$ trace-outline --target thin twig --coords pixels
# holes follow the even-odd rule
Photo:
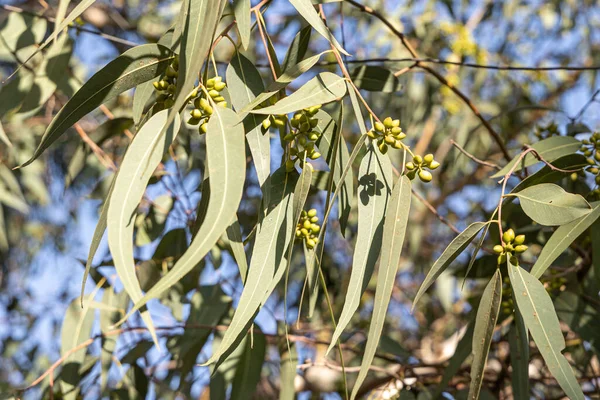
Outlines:
[[[481,165],[485,166],[499,170],[501,169],[501,167],[494,163],[481,160],[476,157],[468,152],[452,139],[451,138],[450,143],[460,151],[466,156],[477,163]]]

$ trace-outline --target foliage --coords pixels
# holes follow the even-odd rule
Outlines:
[[[3,317],[0,390],[10,398],[293,398],[333,393],[342,398],[557,398],[581,399],[599,394],[600,377],[600,132],[594,132],[588,113],[596,106],[594,51],[598,48],[597,27],[582,17],[599,11],[598,4],[489,2],[467,7],[444,1],[409,2],[337,0],[187,0],[147,4],[128,0],[112,4],[60,1],[46,5],[53,18],[29,5],[6,6],[0,29],[0,65],[5,81],[0,92],[0,250]],[[57,264],[48,254],[77,261],[71,270],[54,271],[40,281],[42,292],[24,283]],[[102,200],[98,214],[82,211],[91,197]],[[568,34],[578,40],[578,52],[541,44],[571,44]],[[84,43],[88,41],[111,46],[106,55]],[[485,38],[500,26],[508,32],[504,37]],[[549,60],[523,68],[522,60]],[[54,290],[55,302],[41,300]],[[521,50],[537,47],[535,57]]]

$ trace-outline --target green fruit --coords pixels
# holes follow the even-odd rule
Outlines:
[[[433,154],[428,154],[424,156],[423,161],[427,164],[429,164],[434,161],[434,157]]]
[[[312,119],[309,121],[311,128],[315,128],[318,124],[318,119]]]
[[[212,115],[214,110],[213,109],[211,106],[208,106],[204,108],[204,110],[208,115]]]
[[[215,79],[213,78],[211,78],[207,80],[206,85],[207,88],[211,89],[213,88],[215,84]]]
[[[392,124],[393,128],[398,128],[400,125],[400,120],[398,119],[396,119],[392,121]]]
[[[216,82],[214,86],[215,89],[220,92],[221,91],[226,87],[226,83],[222,82]]]
[[[313,249],[315,247],[316,243],[313,239],[309,239],[308,241],[307,239],[306,245],[309,249]]]
[[[393,121],[391,117],[388,117],[384,119],[383,123],[386,128],[390,128],[394,127],[394,125]]]
[[[211,89],[208,93],[210,97],[214,99],[214,98],[219,97],[220,97],[220,93],[217,90]]]
[[[496,252],[497,254],[501,254],[505,251],[504,250],[503,246],[499,245],[495,245],[493,248],[494,252]]]
[[[188,119],[188,124],[192,125],[196,125],[199,124],[200,120],[196,118],[192,117]]]
[[[314,141],[318,140],[319,136],[318,133],[314,132],[313,132],[309,135],[309,139],[313,141]]]
[[[391,129],[391,133],[395,136],[397,136],[402,133],[402,129],[399,127],[394,127]]]
[[[271,125],[271,121],[270,118],[266,118],[262,123],[262,126],[264,130],[268,130],[269,129]]]
[[[221,101],[217,103],[217,105],[223,108],[226,108],[228,104],[226,101]]]
[[[424,182],[430,182],[432,179],[432,174],[428,171],[424,170],[420,170],[418,174],[420,179]]]
[[[311,218],[316,216],[317,214],[317,210],[315,209],[310,209],[306,214],[308,217],[312,217]]]
[[[507,243],[511,243],[515,238],[515,234],[513,230],[512,229],[508,229],[508,230],[504,232],[502,237],[504,242]]]
[[[315,215],[316,216],[311,217],[310,219],[311,223],[317,223],[319,221],[319,217]]]
[[[596,167],[590,167],[592,168],[588,168],[587,171],[592,174],[597,175],[599,173],[599,169]]]
[[[311,227],[311,231],[314,233],[318,233],[320,230],[320,226],[316,224],[312,224]]]
[[[377,121],[374,125],[374,129],[379,132],[383,132],[385,131],[385,127],[381,122]]]
[[[175,94],[177,89],[177,87],[175,85],[171,84],[167,86],[167,92],[171,94]]]
[[[310,229],[311,227],[311,222],[309,220],[305,220],[303,224],[303,227],[307,229]]]
[[[390,145],[394,145],[396,141],[391,135],[387,135],[384,140],[386,144]]]
[[[285,166],[286,166],[286,170],[287,172],[291,172],[295,167],[295,162],[291,160],[287,160]]]
[[[428,167],[430,170],[434,170],[438,168],[440,165],[440,163],[434,160],[434,161],[431,162]]]
[[[367,133],[367,134],[370,138],[375,140],[377,137],[374,131],[373,130],[369,130]]]
[[[306,228],[302,228],[301,231],[302,235],[304,236],[308,236],[309,234],[308,230]]]
[[[321,158],[321,153],[317,152],[313,152],[309,157],[310,159],[315,160],[319,158],[320,156]]]
[[[413,158],[413,162],[417,165],[418,165],[422,164],[423,160],[423,158],[421,156],[417,155],[416,154]]]
[[[405,165],[407,169],[412,171],[413,170],[416,168],[413,162],[407,162]]]
[[[500,255],[499,255],[497,260],[499,265],[506,263],[507,258],[506,254],[502,254]]]
[[[399,140],[395,140],[395,141],[393,145],[394,148],[397,149],[401,149],[403,146],[401,141]]]
[[[177,77],[178,73],[177,72],[173,66],[168,66],[166,72],[166,76],[171,77]]]
[[[200,134],[204,134],[207,133],[208,127],[208,123],[205,122],[201,124],[199,128]]]
[[[155,89],[159,91],[162,90],[160,86],[160,81],[157,81],[153,82],[153,85]]]
[[[528,246],[524,245],[517,245],[515,248],[515,252],[517,253],[521,253],[525,252],[528,248]]]
[[[167,108],[169,108],[173,106],[174,105],[174,101],[173,98],[167,98],[164,102],[164,106]]]
[[[379,145],[378,147],[380,151],[382,154],[386,154],[388,149],[388,147],[385,142],[382,141]]]
[[[579,175],[575,172],[574,174],[573,172],[570,176],[571,181],[575,182],[576,180],[577,182],[578,176]]]
[[[524,243],[525,241],[525,235],[519,235],[515,237],[514,241],[513,241],[515,245],[520,245]]]
[[[301,237],[301,235],[302,235],[300,230],[297,229],[295,233],[295,234],[297,238]]]
[[[203,114],[201,110],[196,108],[191,111],[191,115],[194,119],[198,119],[199,120],[201,118]]]

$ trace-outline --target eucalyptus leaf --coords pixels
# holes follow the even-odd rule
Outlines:
[[[398,79],[391,70],[380,66],[362,65],[352,71],[351,76],[353,83],[359,88],[364,90],[376,92],[391,93],[399,91],[402,87]]]
[[[301,62],[304,58],[308,49],[312,31],[312,26],[306,26],[298,32],[292,41],[287,52],[282,65],[282,71],[285,72],[291,67]]]
[[[383,229],[383,239],[381,247],[381,259],[379,265],[373,310],[363,358],[360,371],[352,392],[352,399],[354,399],[366,377],[377,350],[383,329],[386,315],[401,258],[401,254],[410,212],[411,194],[411,181],[405,176],[401,176],[394,186],[385,214],[385,221]]]
[[[261,378],[262,366],[265,360],[266,350],[267,345],[265,336],[259,333],[254,335],[253,341],[247,340],[244,345],[244,351],[237,366],[236,373],[232,383],[231,400],[244,400],[253,397]]]
[[[522,313],[525,324],[530,332],[549,370],[570,399],[584,399],[584,395],[569,363],[561,351],[565,349],[565,341],[561,331],[559,321],[549,295],[541,282],[518,265],[513,264],[509,257],[507,267],[517,306]]]
[[[290,0],[290,2],[308,23],[320,34],[325,38],[341,53],[345,55],[349,55],[338,42],[329,30],[315,9],[314,6],[310,0]]]
[[[511,378],[514,397],[521,399],[529,398],[529,339],[528,332],[521,314],[518,308],[515,308],[514,321],[509,330],[509,344],[512,372]]]
[[[251,26],[251,0],[234,0],[233,5],[234,12],[237,26],[243,48],[246,49],[248,48],[250,40]]]

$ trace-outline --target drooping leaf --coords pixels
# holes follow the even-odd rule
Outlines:
[[[320,34],[325,38],[341,53],[345,55],[349,55],[338,42],[329,30],[315,9],[314,6],[310,0],[290,0],[290,2],[296,9],[301,16]]]
[[[155,44],[145,44],[133,48],[125,52],[107,65],[89,79],[61,109],[48,126],[39,145],[30,159],[20,166],[22,167],[30,164],[46,149],[53,143],[70,127],[85,115],[107,101],[130,89],[159,75],[170,63],[174,57],[173,53],[166,47]]]
[[[479,232],[482,229],[491,222],[476,222],[470,225],[453,240],[447,247],[439,258],[435,262],[429,271],[424,281],[418,291],[413,302],[412,310],[418,301],[437,278],[466,248]]]
[[[239,301],[239,305],[219,347],[204,365],[214,363],[218,365],[237,347],[249,328],[260,306],[266,301],[272,286],[272,281],[276,271],[287,264],[284,254],[294,234],[293,215],[294,194],[292,190],[296,182],[297,173],[285,173],[285,167],[281,167],[273,176],[271,188],[275,193],[271,194],[272,207],[259,224],[256,235],[255,242],[247,279]]]
[[[549,370],[570,399],[584,399],[584,395],[569,363],[561,351],[565,349],[565,341],[561,331],[559,321],[550,297],[542,283],[522,268],[511,263],[510,256],[507,264],[510,280],[514,293],[516,303],[523,316],[524,321],[534,340]]]
[[[245,57],[239,53],[236,53],[228,67],[226,73],[227,82],[231,96],[231,100],[235,110],[239,112],[264,91],[264,85],[260,74],[254,65]],[[270,174],[270,139],[269,132],[263,132],[261,124],[264,119],[253,114],[249,114],[244,119],[244,126],[246,133],[246,137],[257,173],[259,184],[263,189],[263,193],[269,193],[268,187],[264,186]]]
[[[514,321],[509,330],[509,343],[512,372],[511,379],[512,380],[513,394],[515,398],[524,399],[529,398],[529,336],[522,316],[518,308],[515,308]]]
[[[580,195],[568,193],[561,187],[557,185],[549,183],[544,183],[527,188],[515,194],[519,199],[524,212],[534,221],[542,225],[550,226],[563,225],[589,214],[591,212],[591,208],[587,201]]]
[[[340,183],[340,179],[344,169],[348,162],[349,158],[349,154],[347,145],[342,135],[341,130],[333,120],[326,112],[321,110],[314,116],[319,120],[318,124],[314,129],[322,134],[316,144],[321,153],[323,158],[334,172],[333,184],[335,189]],[[352,170],[350,169],[343,181],[339,196],[339,208],[338,212],[341,232],[345,236],[349,216],[352,210],[352,206],[354,202],[354,195],[353,184],[354,180]],[[338,138],[339,134],[339,143],[336,150],[335,145]],[[335,168],[332,167],[335,162]]]
[[[401,176],[395,184],[390,200],[385,213],[385,221],[383,231],[383,237],[375,297],[367,341],[360,371],[352,392],[352,399],[354,399],[366,377],[378,347],[382,332],[388,307],[391,297],[399,264],[410,212],[411,194],[411,181],[405,176]]]
[[[251,14],[250,10],[251,6],[251,0],[234,0],[233,6],[236,22],[242,45],[243,49],[247,49],[250,41],[251,25]]]
[[[291,95],[281,100],[274,105],[260,109],[252,110],[252,113],[261,114],[287,114],[298,110],[328,103],[342,98],[346,93],[346,83],[345,79],[335,74],[328,72],[324,72],[309,81]]]
[[[397,77],[389,69],[380,66],[362,65],[352,71],[351,76],[353,82],[358,88],[369,91],[388,93],[393,93],[399,91],[402,87]]]
[[[581,145],[581,141],[569,136],[553,136],[530,145],[546,162],[552,162],[561,157],[571,154],[576,153],[579,149]],[[498,172],[491,176],[493,179],[502,177],[510,171],[518,161],[519,165],[515,167],[514,172],[518,172],[523,168],[525,168],[536,164],[541,161],[532,154],[527,154],[523,160],[519,161],[520,155],[517,156]]]
[[[129,298],[126,292],[122,291],[117,294],[112,286],[104,291],[102,299],[102,304],[106,306],[106,309],[101,309],[100,314],[100,328],[103,333],[109,332],[113,324],[119,320],[125,313],[129,302]],[[101,376],[100,383],[102,392],[106,389],[108,381],[108,374],[119,335],[114,334],[102,337],[102,350],[100,355],[101,365]]]
[[[389,157],[380,153],[376,146],[372,146],[362,160],[359,171],[358,194],[358,229],[350,279],[342,312],[332,338],[328,351],[333,347],[348,324],[359,305],[361,297],[367,286],[380,253],[383,237],[383,230],[386,209],[390,200],[392,184],[392,168]]]
[[[136,302],[126,317],[146,304],[149,300],[159,297],[162,293],[175,284],[197,265],[212,248],[234,218],[242,196],[245,178],[245,153],[244,132],[237,115],[232,111],[225,108],[217,107],[208,124],[208,131],[206,135],[207,163],[210,179],[210,200],[207,207],[206,218],[191,243],[189,248],[166,275],[148,291],[142,299]]]
[[[297,375],[296,370],[298,363],[298,356],[294,342],[289,343],[289,349],[286,343],[282,340],[279,347],[280,361],[280,375],[281,387],[279,395],[279,400],[295,400],[296,395],[295,390],[295,380]]]
[[[540,278],[547,269],[571,244],[575,240],[593,224],[600,216],[600,202],[594,202],[592,212],[580,218],[559,227],[556,230],[546,243],[543,248],[530,272],[535,278]],[[597,247],[595,244],[593,247]]]
[[[226,232],[230,247],[234,257],[239,269],[242,282],[246,282],[248,268],[246,255],[245,253],[242,236],[241,235],[241,228],[237,217],[227,228]]]
[[[242,109],[241,113],[249,112],[270,98],[281,90],[285,88],[294,80],[314,66],[318,62],[322,55],[328,53],[328,51],[326,51],[306,59],[291,67],[278,77],[276,81],[269,85],[265,91],[259,95],[251,102]]]
[[[235,376],[232,383],[231,400],[244,400],[253,397],[261,377],[262,368],[265,358],[267,344],[265,335],[258,333],[253,336],[253,341],[247,340],[244,345],[244,351],[238,364]]]
[[[168,117],[168,110],[163,110],[152,117],[135,136],[124,157],[116,177],[107,212],[108,242],[117,274],[122,282],[125,290],[135,304],[142,298],[143,294],[135,272],[133,241],[134,222],[137,209],[145,191],[148,181],[177,134],[179,130],[180,123],[178,117],[168,130],[163,129]],[[144,310],[142,316],[153,338],[154,342],[158,344],[149,311]]]
[[[304,58],[308,49],[309,44],[312,31],[312,27],[306,26],[298,32],[292,41],[284,59],[282,66],[282,71],[285,72],[291,67],[301,62]]]
[[[491,344],[492,338],[498,317],[502,298],[502,279],[500,269],[498,269],[484,290],[477,313],[472,343],[473,361],[471,369],[471,380],[468,399],[478,399],[484,375],[484,371]]]

